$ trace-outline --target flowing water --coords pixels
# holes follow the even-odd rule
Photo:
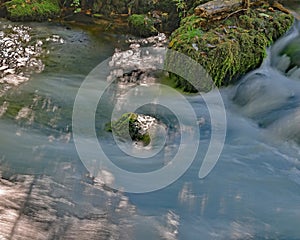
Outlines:
[[[126,36],[101,30],[96,27],[64,26],[53,23],[31,25],[34,34],[45,39],[54,35],[59,35],[63,42],[51,42],[45,47],[50,51],[44,59],[45,68],[42,73],[33,74],[30,80],[5,92],[1,98],[0,139],[0,170],[2,177],[0,181],[0,239],[300,239],[300,124],[300,66],[291,62],[290,58],[282,54],[283,50],[292,43],[300,48],[300,25],[297,21],[291,31],[269,49],[267,58],[260,68],[248,74],[238,84],[220,90],[227,112],[227,129],[224,149],[214,169],[205,179],[199,179],[198,172],[211,137],[211,121],[208,109],[202,97],[198,95],[185,96],[200,120],[200,146],[194,161],[183,176],[169,186],[153,192],[137,194],[114,191],[91,178],[78,156],[72,136],[72,111],[77,92],[86,75],[99,63],[112,55],[115,48],[126,48]],[[180,144],[177,123],[172,117],[172,112],[159,108],[155,109],[162,118],[166,117],[172,127],[164,146],[164,150],[146,159],[133,158],[118,149],[110,133],[102,132],[101,128],[109,119],[109,105],[104,104],[96,113],[98,137],[107,155],[123,168],[138,172],[152,171],[161,167],[175,154]],[[124,87],[117,87],[103,96],[115,105],[125,102]],[[182,99],[165,88],[164,97],[178,108],[178,113],[184,113],[181,103]],[[217,92],[206,93],[206,99],[215,99]],[[135,93],[134,101],[141,101],[145,96]],[[186,152],[186,159],[192,157],[192,153]],[[138,111],[151,111],[152,106]],[[184,144],[193,144],[193,139]],[[136,85],[132,85],[129,89],[135,89]]]

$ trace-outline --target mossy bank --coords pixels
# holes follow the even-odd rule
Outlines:
[[[60,9],[59,2],[56,0],[48,0],[44,1],[40,0],[13,0],[9,1],[4,4],[6,8],[8,20],[9,19],[13,21],[43,21],[48,19],[57,17],[60,13]]]

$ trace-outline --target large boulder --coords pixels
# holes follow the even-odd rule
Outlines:
[[[227,16],[221,15],[214,15],[212,19],[204,14],[197,15],[198,13],[188,16],[181,21],[181,26],[173,32],[169,46],[172,49],[184,53],[202,65],[211,76],[216,86],[226,85],[235,81],[242,75],[260,65],[266,55],[266,47],[270,46],[273,42],[281,36],[292,26],[294,18],[291,14],[271,6],[267,3],[259,6],[253,6],[246,11],[243,9],[227,14]],[[179,86],[184,86],[189,84],[185,81],[181,79],[177,81]],[[171,62],[177,59],[170,59]],[[183,69],[188,66],[182,66]],[[192,90],[192,87],[187,88]]]

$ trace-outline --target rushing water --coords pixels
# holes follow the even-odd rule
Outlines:
[[[206,178],[198,179],[199,169],[210,140],[210,116],[206,105],[200,95],[186,96],[201,122],[200,129],[200,146],[194,162],[182,177],[167,187],[154,192],[138,194],[116,192],[94,181],[88,174],[77,154],[72,137],[72,110],[76,94],[86,75],[99,63],[113,54],[115,48],[125,48],[125,37],[111,32],[105,32],[92,28],[69,27],[53,24],[32,24],[33,33],[45,38],[55,34],[62,38],[64,42],[52,42],[47,45],[49,52],[45,60],[45,69],[42,73],[33,75],[29,81],[6,92],[1,98],[0,139],[0,169],[2,177],[0,181],[0,239],[300,239],[300,146],[300,75],[296,68],[291,71],[287,57],[279,55],[291,42],[300,44],[300,24],[296,23],[292,30],[269,49],[268,57],[260,68],[248,74],[236,85],[221,90],[227,114],[227,131],[224,149],[216,166]],[[163,166],[174,153],[180,143],[175,122],[164,151],[148,159],[136,160],[118,150],[111,135],[99,130],[109,119],[105,105],[96,113],[99,142],[104,146],[105,152],[123,168],[138,172],[152,171]],[[114,103],[124,102],[123,88],[115,87],[117,93],[104,95]],[[181,99],[166,89],[164,95],[174,105],[181,106]],[[162,117],[172,121],[172,112],[156,109]],[[212,100],[217,92],[209,92],[206,96]],[[136,93],[135,101],[145,97]],[[151,111],[151,106],[143,110]]]

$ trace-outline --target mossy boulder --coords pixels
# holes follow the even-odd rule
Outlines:
[[[154,26],[154,21],[149,17],[145,15],[141,14],[132,14],[128,19],[128,23],[132,34],[137,35],[143,37],[149,37],[157,34],[158,32],[156,28]]]
[[[60,12],[60,9],[59,4],[57,0],[48,0],[44,1],[40,0],[13,0],[6,2],[5,5],[7,12],[8,18],[13,21],[42,21],[46,20],[50,18],[53,18],[58,16]]]
[[[150,129],[153,125],[158,123],[156,119],[153,117],[146,115],[129,112],[122,115],[118,120],[110,122],[106,124],[105,129],[107,131],[113,132],[116,136],[125,141],[134,140],[132,141],[140,142],[145,146],[149,145],[151,141],[150,133]]]
[[[195,15],[191,15],[183,19],[179,28],[172,33],[169,46],[172,49],[178,51],[187,55],[202,65],[211,76],[216,86],[223,86],[232,83],[245,73],[255,68],[259,67],[266,55],[266,47],[270,46],[273,42],[281,36],[292,26],[294,18],[291,14],[288,14],[272,8],[268,4],[258,7],[254,7],[246,11],[242,11],[229,15],[226,19],[212,21]],[[195,89],[183,79],[177,76],[177,81],[178,85],[193,91]],[[188,66],[181,66],[185,68]]]

